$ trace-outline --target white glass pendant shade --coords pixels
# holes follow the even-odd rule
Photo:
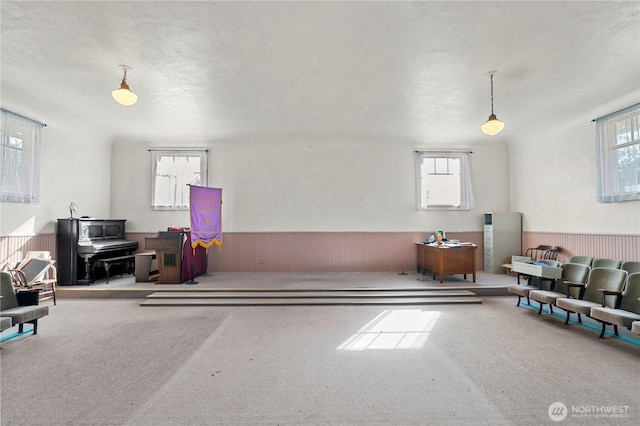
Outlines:
[[[496,135],[502,131],[506,124],[498,120],[495,114],[491,114],[488,119],[488,121],[481,126],[482,132],[490,136]]]
[[[112,95],[115,101],[122,105],[126,106],[130,106],[136,103],[138,98],[136,94],[131,91],[127,83],[127,71],[131,69],[128,65],[119,65],[123,70],[123,77],[120,84],[120,88],[112,91]]]
[[[136,103],[138,98],[136,94],[129,90],[129,86],[123,81],[120,88],[112,91],[112,95],[115,101],[122,105],[128,106],[132,105]]]

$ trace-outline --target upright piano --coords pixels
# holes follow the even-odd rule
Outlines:
[[[126,240],[125,235],[125,220],[116,219],[70,218],[68,219],[58,219],[57,240],[57,277],[59,285],[70,285],[94,282],[92,274],[92,265],[96,260],[132,254],[138,249],[138,242]]]

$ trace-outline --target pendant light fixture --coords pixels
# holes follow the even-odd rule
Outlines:
[[[124,73],[123,78],[121,81],[120,88],[112,91],[112,95],[115,101],[122,105],[128,106],[132,105],[136,103],[138,98],[136,94],[131,91],[127,83],[126,84],[127,71],[132,68],[127,65],[118,65],[123,69]]]
[[[490,71],[491,87],[491,113],[486,123],[484,123],[481,127],[482,132],[490,136],[495,135],[502,131],[505,125],[504,123],[498,120],[493,110],[494,106],[493,93],[493,75],[498,71]]]

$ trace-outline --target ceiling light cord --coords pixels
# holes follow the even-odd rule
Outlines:
[[[481,127],[482,132],[490,136],[496,135],[502,131],[505,125],[504,123],[498,120],[494,112],[494,95],[493,78],[495,71],[490,73],[490,89],[491,109],[491,113],[487,121]]]
[[[491,94],[491,113],[493,116],[494,112],[494,100],[493,81],[493,72],[490,76],[491,88]],[[126,78],[126,69],[125,71],[125,80]]]
[[[127,69],[125,67],[124,69],[124,73],[123,77],[121,81],[121,84],[124,84],[128,86],[126,82],[127,73]],[[493,110],[493,93],[492,95],[492,112]],[[493,83],[492,82],[492,87],[493,87]],[[493,92],[493,88],[492,89]]]

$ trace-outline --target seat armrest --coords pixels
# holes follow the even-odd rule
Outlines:
[[[22,270],[18,269],[10,269],[8,270],[11,275],[14,287],[27,287],[28,281],[28,280],[25,274]]]
[[[571,293],[571,289],[574,288],[580,288],[580,294],[578,298],[581,299],[586,286],[586,284],[584,283],[568,281],[563,281],[567,288],[566,289],[566,293],[567,297],[572,298]]]
[[[598,291],[602,293],[602,298],[601,303],[602,307],[605,307],[606,297],[608,295],[620,296],[622,293],[622,291],[603,289],[598,289]],[[616,308],[620,307],[618,302],[619,298],[617,296],[615,306]]]
[[[598,289],[598,291],[606,295],[620,295],[623,293],[620,291],[603,289]]]

